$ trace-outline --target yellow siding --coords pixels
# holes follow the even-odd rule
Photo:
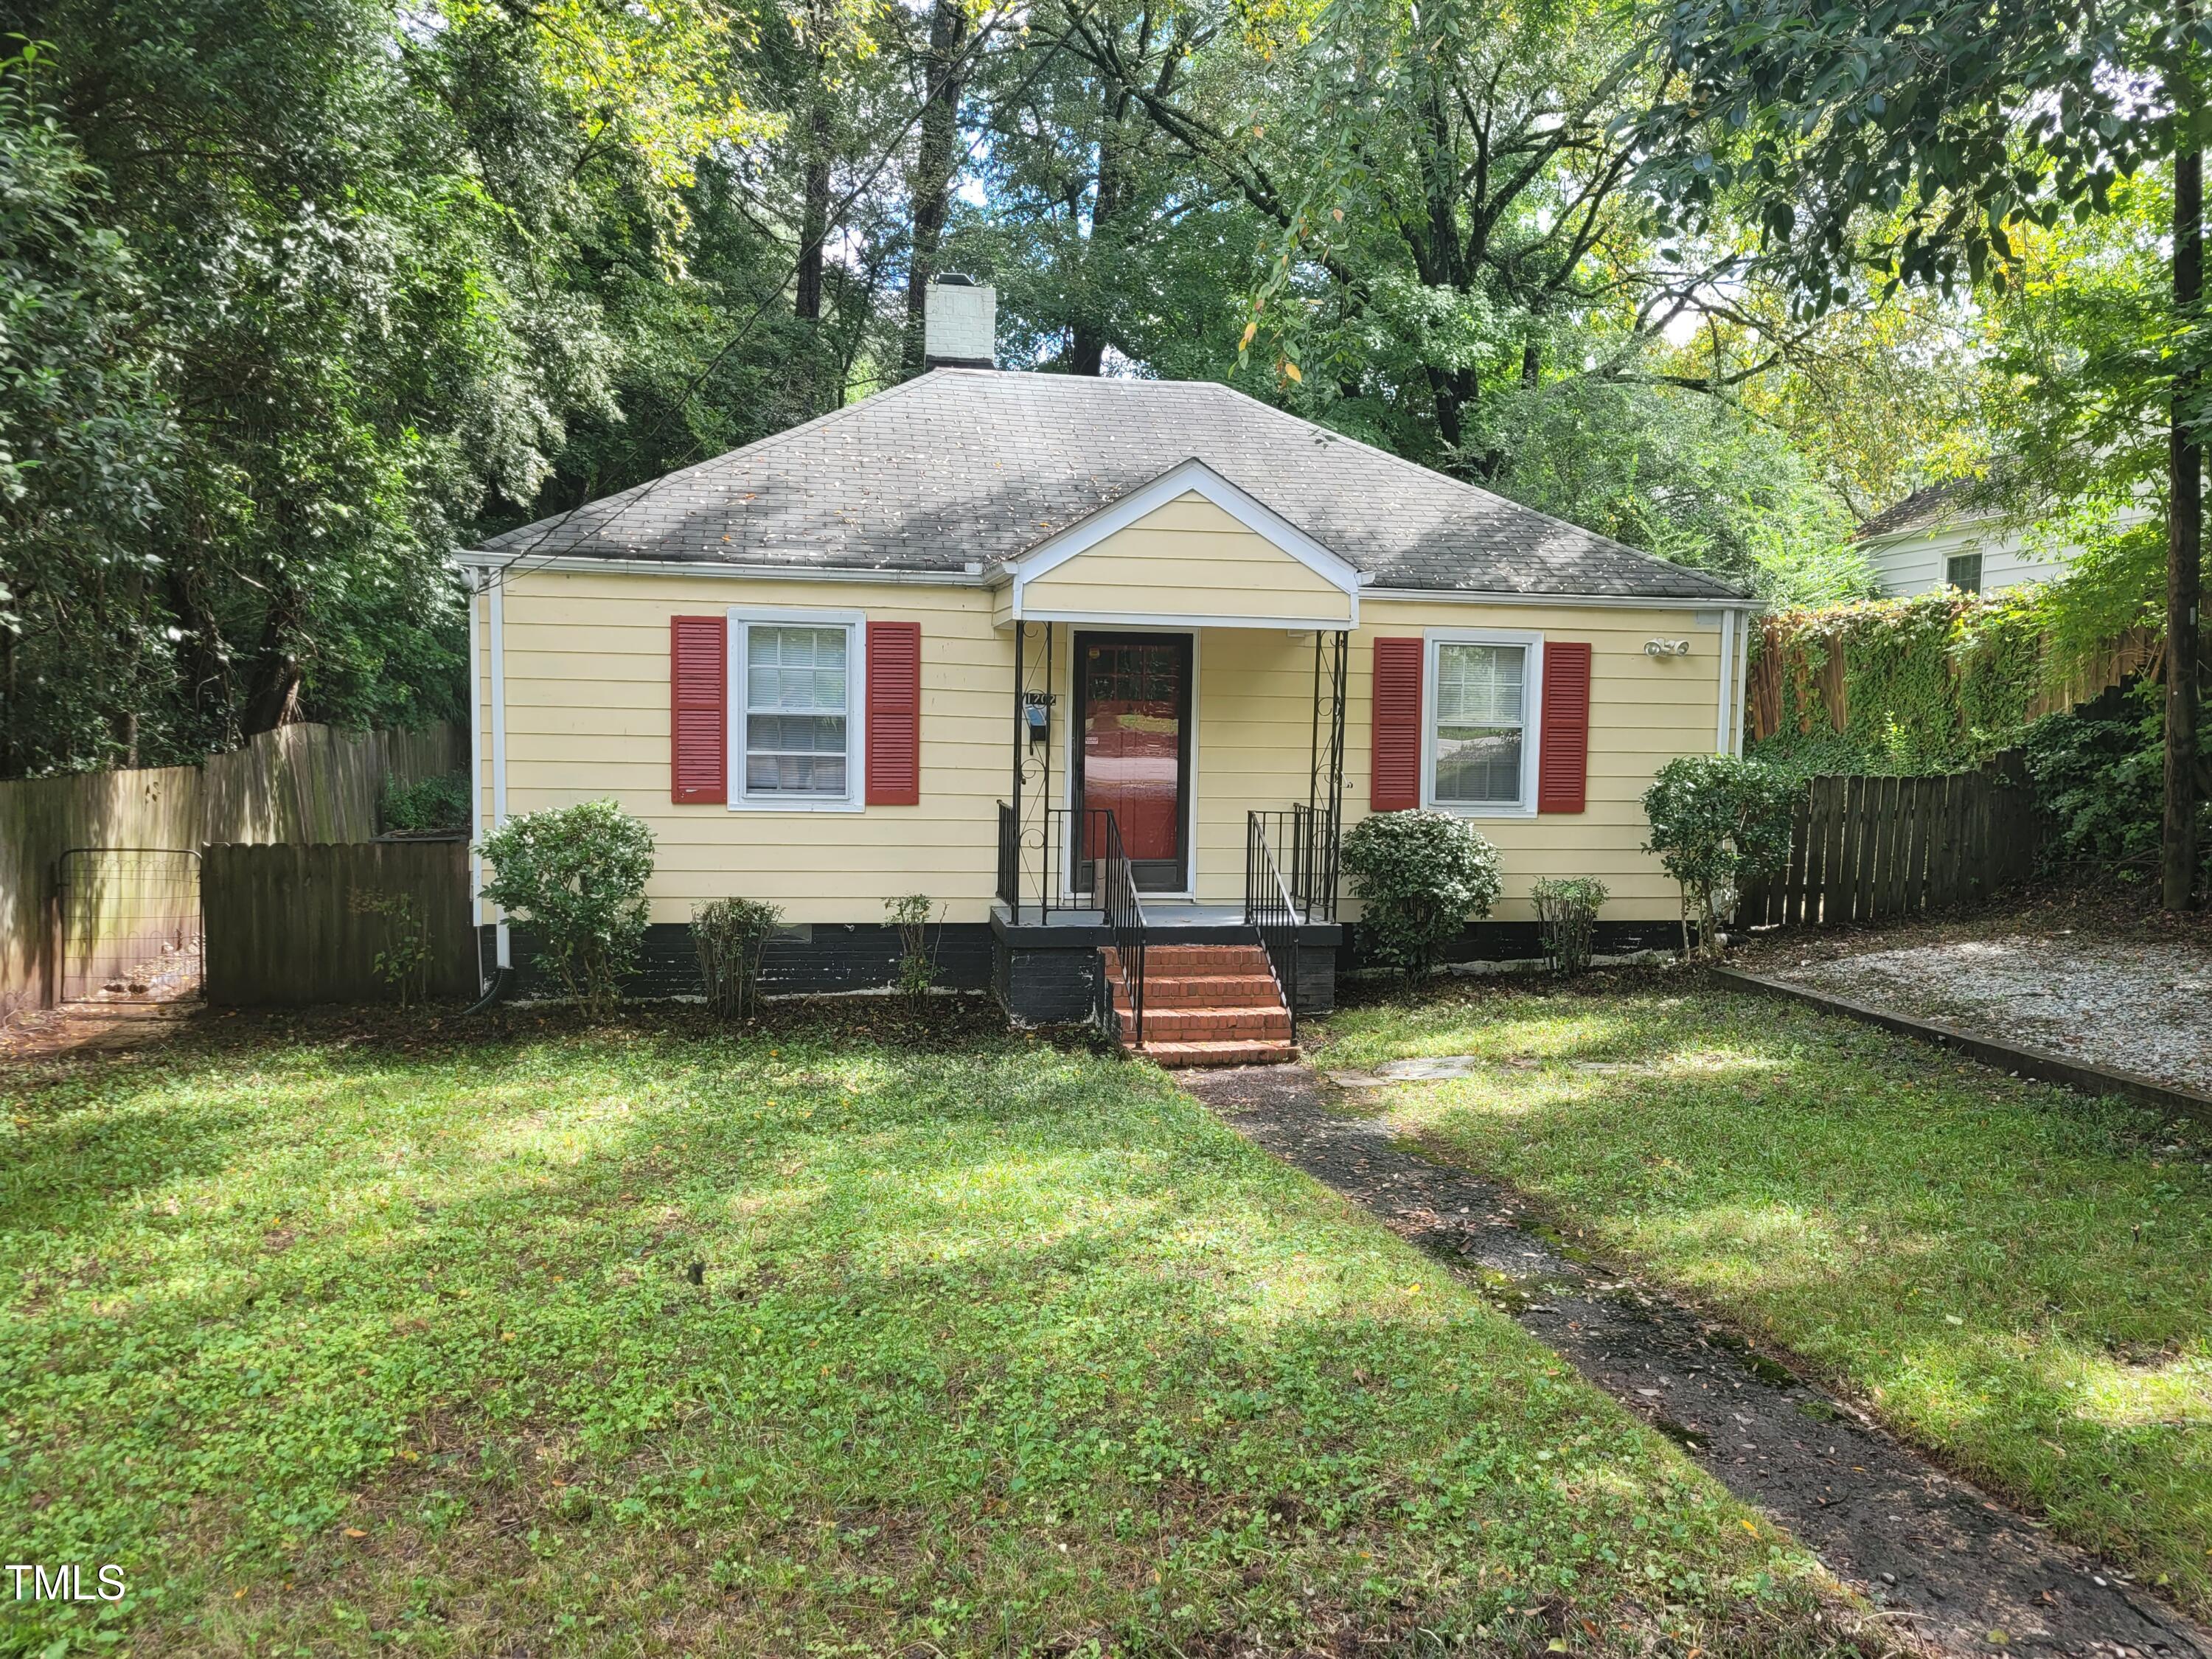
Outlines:
[[[793,922],[882,922],[884,899],[921,890],[950,902],[947,921],[984,921],[995,883],[996,801],[1007,793],[1012,641],[992,629],[988,593],[978,588],[536,572],[510,580],[505,596],[508,811],[513,813],[609,797],[650,824],[657,841],[656,870],[648,890],[653,921],[684,921],[696,902],[735,894],[777,902]],[[922,627],[921,805],[848,812],[774,812],[670,800],[669,618],[675,614],[720,614],[732,605],[860,611],[876,620],[915,620]]]
[[[976,588],[536,572],[511,580],[505,596],[509,812],[610,796],[652,825],[659,847],[651,895],[654,921],[684,921],[695,902],[736,893],[777,902],[794,922],[879,922],[885,898],[923,890],[945,902],[951,921],[985,920],[995,883],[996,802],[1009,794],[1013,633],[993,626],[992,594]],[[668,617],[719,613],[732,604],[850,611],[922,624],[922,805],[849,813],[737,811],[669,800]],[[1417,635],[1431,627],[1526,629],[1594,644],[1588,811],[1478,821],[1502,853],[1507,885],[1501,920],[1528,919],[1527,888],[1538,875],[1596,874],[1613,889],[1609,920],[1672,918],[1675,890],[1639,848],[1646,830],[1638,800],[1655,769],[1673,755],[1711,752],[1715,738],[1720,635],[1685,612],[1369,600],[1352,642],[1347,691],[1345,800],[1347,827],[1368,810],[1372,643],[1378,635]],[[1313,685],[1313,638],[1276,629],[1205,629],[1197,647],[1194,870],[1197,897],[1210,903],[1242,902],[1245,811],[1305,800]],[[1054,633],[1051,801],[1066,804],[1070,626]],[[1689,658],[1646,658],[1641,647],[1654,635],[1692,640]],[[481,696],[489,698],[488,648],[478,664]],[[483,771],[485,819],[492,809],[488,754]],[[1028,629],[1033,658],[1043,629]]]
[[[1611,888],[1607,920],[1651,920],[1676,915],[1677,891],[1654,860],[1640,852],[1646,830],[1639,798],[1658,766],[1675,756],[1713,751],[1717,710],[1720,634],[1680,611],[1478,605],[1450,602],[1366,601],[1352,640],[1347,676],[1345,823],[1347,829],[1369,811],[1373,641],[1378,636],[1418,637],[1429,629],[1501,629],[1593,644],[1592,700],[1587,810],[1581,814],[1476,819],[1479,829],[1500,849],[1506,896],[1495,915],[1503,921],[1532,920],[1528,889],[1539,876],[1597,875]],[[1199,652],[1196,896],[1201,902],[1241,902],[1246,810],[1304,801],[1312,686],[1312,642],[1265,630],[1209,630]],[[1647,658],[1642,647],[1653,635],[1692,639],[1689,658]]]
[[[1115,617],[1255,617],[1314,620],[1348,618],[1350,599],[1343,591],[1194,491],[1169,502],[1025,586],[1024,605],[1027,612],[1100,614]]]

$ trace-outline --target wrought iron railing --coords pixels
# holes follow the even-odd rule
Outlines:
[[[1092,813],[1087,845],[1099,854],[1093,862],[1093,891],[1111,931],[1132,1016],[1131,1044],[1139,1048],[1144,1042],[1146,922],[1143,905],[1114,814],[1109,810]],[[1113,1015],[1110,985],[1107,988],[1109,1015]]]
[[[1250,815],[1264,823],[1268,842],[1300,916],[1308,923],[1334,921],[1336,916],[1340,839],[1335,812],[1328,808],[1298,805],[1286,809],[1255,811]]]
[[[1271,820],[1279,822],[1288,814],[1249,811],[1244,911],[1246,923],[1255,928],[1290,1017],[1292,1042],[1297,1040],[1301,936],[1304,918],[1271,843]]]
[[[1114,817],[1109,809],[1054,808],[1030,814],[1026,830],[1017,820],[1012,806],[999,802],[998,896],[1018,922],[1042,924],[1056,913],[1102,912],[1094,867],[1105,858],[1104,826]]]

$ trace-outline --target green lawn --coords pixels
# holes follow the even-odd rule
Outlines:
[[[1466,1081],[1389,1090],[1373,1107],[1442,1155],[1513,1183],[1607,1255],[1680,1287],[1798,1355],[1914,1440],[2047,1515],[2064,1534],[2136,1567],[2200,1616],[2212,1607],[2212,1188],[2205,1128],[2031,1084],[1806,1008],[1670,975],[1586,981],[1581,988],[1461,988],[1415,1004],[1382,1003],[1336,1015],[1322,1063],[1338,1069],[1405,1056],[1473,1053],[1495,1063]]]
[[[0,1609],[0,1652],[207,1653],[1222,1654],[1474,1649],[1659,1653],[1834,1650],[1850,1623],[1805,1556],[1448,1275],[1302,1176],[1248,1147],[1150,1069],[995,1036],[921,1055],[817,1023],[744,1039],[643,1025],[576,1036],[551,1019],[478,1047],[399,1026],[232,1019],[163,1050],[7,1073],[0,1216],[0,1538],[10,1561],[118,1563],[131,1589],[121,1607],[65,1613],[21,1602]]]

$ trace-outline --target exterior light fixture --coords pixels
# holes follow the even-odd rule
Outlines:
[[[1656,658],[1666,656],[1688,656],[1691,647],[1690,641],[1686,639],[1671,641],[1656,638],[1645,641],[1644,651],[1647,656]]]

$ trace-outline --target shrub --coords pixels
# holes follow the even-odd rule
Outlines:
[[[647,921],[644,889],[653,870],[653,840],[648,828],[611,801],[593,801],[514,817],[484,841],[478,851],[493,867],[493,878],[482,889],[484,896],[534,927],[540,947],[537,964],[595,1014],[605,1014],[619,1000],[621,981],[634,967]]]
[[[886,922],[897,929],[902,944],[896,987],[908,1004],[910,1012],[920,1018],[936,978],[935,957],[928,945],[927,933],[935,914],[934,902],[926,894],[916,893],[885,902]]]
[[[2081,708],[2044,716],[2031,726],[2022,739],[2022,755],[2040,806],[2051,821],[2044,860],[2051,866],[2102,865],[2121,873],[2156,868],[2161,841],[2164,805],[2164,687],[2147,678],[2124,690],[2111,690]],[[2212,830],[2212,818],[2200,807],[2199,842]]]
[[[1432,975],[1467,918],[1487,915],[1501,888],[1496,849],[1472,825],[1453,815],[1428,810],[1374,814],[1356,825],[1344,838],[1341,863],[1364,906],[1362,933],[1370,940],[1376,958],[1412,981]]]
[[[417,1000],[426,999],[434,954],[427,921],[410,895],[401,893],[385,894],[356,891],[349,897],[349,907],[355,913],[380,915],[387,922],[386,946],[374,954],[371,965],[376,975],[396,991],[402,1011],[410,1006],[410,991]]]
[[[1643,850],[1656,854],[1681,890],[1685,957],[1690,956],[1689,917],[1694,907],[1703,953],[1715,960],[1721,955],[1719,918],[1732,908],[1742,879],[1778,869],[1788,862],[1790,818],[1798,786],[1780,770],[1759,762],[1716,755],[1677,757],[1662,768],[1642,799],[1651,836]]]
[[[1532,887],[1532,897],[1538,916],[1541,942],[1548,963],[1556,972],[1570,976],[1587,970],[1591,962],[1595,927],[1600,910],[1609,896],[1606,884],[1594,878],[1546,878],[1540,879]]]
[[[403,785],[386,778],[379,810],[382,825],[386,831],[421,831],[466,829],[471,819],[466,774],[454,773]]]
[[[750,1018],[757,1012],[760,1000],[760,969],[767,942],[783,920],[780,908],[758,901],[731,897],[694,908],[690,927],[701,968],[707,1004],[711,1012],[724,1019]]]

